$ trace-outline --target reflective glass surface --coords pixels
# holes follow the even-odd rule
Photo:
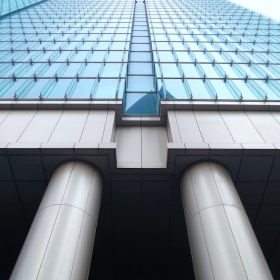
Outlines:
[[[156,64],[157,76],[167,99],[190,99],[199,100],[203,99],[236,100],[280,100],[280,69],[279,65],[280,57],[279,53],[280,29],[279,23],[266,17],[230,2],[221,0],[191,0],[187,1],[173,0],[156,0],[146,2],[149,16],[149,24],[151,32],[154,59]]]
[[[125,1],[85,1],[79,0],[59,1],[55,0],[43,1],[35,5],[31,0],[21,0],[23,4],[29,2],[29,7],[14,12],[7,10],[10,14],[0,16],[0,98],[7,99],[38,98],[42,99],[49,98],[75,98],[122,99],[125,85],[129,45],[130,41],[134,7],[134,2],[129,0]],[[11,6],[14,1],[19,7],[20,1],[10,0],[1,1],[3,11],[3,7]]]
[[[42,98],[79,98],[118,99],[127,98],[126,107],[132,107],[133,102],[140,96],[147,102],[151,100],[158,102],[159,98],[165,99],[222,100],[280,100],[280,26],[278,22],[231,2],[222,0],[150,0],[142,1],[124,0],[114,1],[98,0],[48,0],[44,1],[28,0],[2,0],[0,18],[0,99]]]
[[[46,0],[1,0],[0,3],[0,16],[6,15],[12,12],[17,11],[24,8],[28,7],[32,5]]]

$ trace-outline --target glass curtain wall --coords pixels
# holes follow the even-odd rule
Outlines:
[[[126,85],[126,91],[124,97],[124,115],[128,116],[145,115],[159,115],[159,97],[155,72],[155,64],[153,60],[153,50],[151,44],[151,38],[149,30],[146,6],[145,1],[139,1],[135,3],[130,45],[129,52]]]
[[[126,88],[129,51],[134,13],[135,0],[103,1],[73,0],[66,1],[48,0],[35,4],[30,0],[2,0],[0,22],[0,98],[5,99],[39,98],[44,99],[75,99],[122,99]],[[280,43],[280,26],[278,22],[230,2],[222,0],[145,0],[145,7],[153,58],[146,63],[153,61],[158,94],[162,99],[225,100],[280,100],[280,94]],[[23,3],[26,7],[28,2],[31,6],[14,12],[14,3]]]
[[[0,18],[1,39],[0,44],[0,98],[24,98],[86,98],[121,99],[123,94],[126,75],[127,61],[133,13],[133,2],[129,0],[125,1],[67,1],[50,0],[4,17]]]
[[[46,0],[3,0],[1,1],[0,2],[0,16],[2,16],[21,9],[28,7],[32,5]]]
[[[258,100],[278,100],[280,96],[280,87],[279,80],[280,76],[279,57],[280,26],[278,22],[227,1],[219,0],[196,0],[192,1],[168,0],[150,0],[147,5],[149,10],[152,39],[157,72],[159,88],[163,88],[167,92],[165,98],[188,99],[210,99],[231,100],[235,99]]]

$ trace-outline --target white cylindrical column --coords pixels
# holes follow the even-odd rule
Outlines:
[[[183,174],[181,181],[181,193],[191,250],[196,280],[264,280],[273,279],[267,264],[254,233],[245,211],[229,174],[225,168],[215,163],[204,162],[193,166]]]
[[[88,279],[95,234],[99,211],[102,193],[102,182],[99,173],[92,167],[84,163],[78,162],[69,162],[60,166],[53,174],[33,222],[15,266],[10,279],[15,280],[20,280],[24,279],[33,280],[68,280],[72,279],[84,280]]]

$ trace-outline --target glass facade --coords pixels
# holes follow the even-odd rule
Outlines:
[[[13,12],[30,6],[37,3],[44,1],[45,0],[2,0],[0,6],[0,16],[5,16],[3,15],[9,14]]]
[[[1,18],[1,48],[0,57],[1,61],[0,72],[1,79],[0,84],[0,98],[81,98],[122,99],[125,85],[129,45],[131,33],[131,25],[133,18],[133,1],[46,1],[31,7]]]
[[[90,1],[78,0],[60,1],[54,0],[42,1],[24,0],[2,0],[0,22],[1,35],[0,48],[0,98],[5,99],[39,98],[44,99],[124,99],[125,109],[128,113],[150,105],[153,109],[142,110],[142,114],[154,114],[158,112],[157,105],[160,99],[227,100],[280,100],[280,54],[280,26],[278,22],[230,2],[222,0],[196,0],[192,1],[160,0],[134,1],[130,0],[108,1]]]

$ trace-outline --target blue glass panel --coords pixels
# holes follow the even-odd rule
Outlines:
[[[152,63],[130,63],[129,66],[129,74],[140,74],[152,75],[153,73],[153,67]]]
[[[187,95],[184,87],[184,83],[181,80],[177,79],[166,79],[165,81],[166,89],[174,98],[179,99],[187,99]]]
[[[180,74],[178,70],[178,68],[176,64],[166,64],[162,63],[161,66],[163,74],[163,75],[166,79],[166,77],[176,78],[180,78]]]
[[[151,61],[151,53],[149,52],[131,52],[130,55],[130,61]]]
[[[132,43],[146,43],[144,44],[149,43],[149,38],[147,37],[132,37],[131,40]]]
[[[131,44],[131,51],[150,51],[150,44],[146,43],[148,44]]]
[[[210,99],[211,97],[208,92],[205,83],[204,84],[202,80],[193,80],[189,79],[188,82],[189,86],[192,92],[193,98],[194,99]],[[211,82],[212,84],[212,81]]]
[[[128,94],[127,95],[124,110],[124,114],[130,116],[144,116],[157,115],[159,114],[158,101],[158,94],[156,93],[130,93]]]
[[[98,82],[98,86],[95,96],[94,94],[94,98],[105,98],[114,99],[116,94],[118,82],[118,79],[101,79],[99,83]]]
[[[217,93],[218,97],[218,99],[234,99],[234,97],[229,90],[226,85],[222,80],[211,80],[211,82]]]
[[[103,77],[120,77],[118,76],[123,74],[121,73],[120,72],[120,71],[122,64],[120,63],[106,63],[106,64],[103,71],[102,76]]]
[[[153,91],[155,90],[154,81],[154,77],[152,76],[129,76],[127,87],[127,91]]]
[[[42,80],[37,80],[37,82],[34,82],[32,79],[33,86],[27,93],[24,97],[27,98],[39,98],[41,92],[48,82],[48,80],[46,79],[40,79]],[[22,97],[20,96],[19,96],[20,98]]]
[[[279,94],[278,96],[275,92],[274,93],[271,89],[267,84],[262,81],[256,81],[256,83],[259,87],[263,89],[266,94],[267,94],[268,100],[278,100],[280,99]]]
[[[246,99],[250,100],[254,100],[258,99],[257,97],[250,89],[246,84],[244,81],[240,80],[234,80],[236,81],[232,81],[241,92],[242,93],[242,97],[246,100]]]
[[[87,77],[97,77],[99,69],[100,69],[101,64],[99,63],[88,63],[86,67],[82,76]]]
[[[73,80],[74,84],[75,82],[75,87],[73,93],[70,93],[72,94],[68,96],[71,98],[90,98],[90,93],[92,88],[95,81],[95,79],[80,79],[78,83],[76,80]]]

